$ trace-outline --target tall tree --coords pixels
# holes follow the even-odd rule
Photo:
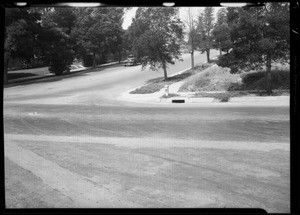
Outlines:
[[[224,24],[222,23],[227,23],[227,8],[222,8],[218,10],[217,15],[217,19],[216,24],[219,25]]]
[[[138,8],[130,30],[133,41],[133,49],[134,53],[137,57],[142,63],[142,68],[144,68],[148,65],[150,65],[150,69],[155,70],[162,68],[164,72],[164,80],[167,80],[168,77],[167,72],[167,64],[174,64],[175,60],[179,60],[181,55],[180,50],[180,43],[183,39],[183,24],[179,17],[179,8],[152,7],[154,8]]]
[[[128,57],[127,56],[131,53],[133,44],[132,43],[132,39],[131,41],[130,36],[129,32],[131,32],[127,29],[128,30],[124,30],[122,36],[122,57],[124,56]]]
[[[193,13],[191,10],[191,8],[188,8],[187,13],[187,15],[185,21],[186,26],[187,30],[188,37],[189,51],[191,55],[191,68],[194,69],[194,53],[197,43],[197,29],[196,31],[197,24]]]
[[[231,37],[234,45],[232,50],[228,55],[221,58],[221,62],[226,62],[225,64],[243,69],[248,68],[260,68],[263,64],[266,68],[266,89],[268,94],[272,94],[271,77],[271,67],[273,62],[288,62],[289,58],[290,41],[289,26],[290,19],[289,4],[287,3],[271,2],[273,3],[267,3],[262,7],[241,8],[230,12],[230,21]]]
[[[37,42],[36,38],[40,30],[40,24],[39,22],[41,18],[39,13],[23,8],[24,9],[14,8],[5,8],[5,32],[4,55],[4,74],[3,72],[4,83],[8,82],[7,81],[7,71],[10,58],[17,58],[28,64],[34,57],[35,52],[37,47]]]
[[[214,18],[213,14],[214,12],[214,8],[210,7],[205,7],[204,12],[200,14],[199,13],[197,30],[199,33],[198,41],[198,45],[199,49],[203,52],[206,52],[207,56],[207,62],[210,62],[210,49],[214,48],[213,47],[212,31],[214,24]]]
[[[217,16],[217,21],[212,31],[213,43],[214,41],[213,46],[218,49],[219,49],[220,53],[220,55],[222,55],[222,51],[226,51],[228,54],[229,49],[232,48],[232,44],[230,36],[230,30],[227,21],[227,10],[226,8],[222,8],[218,11]]]
[[[70,34],[75,23],[76,17],[73,11],[73,8],[46,8],[42,10],[42,28],[38,36],[38,40],[40,49],[40,55],[49,66],[49,70],[57,75],[61,75],[64,71],[68,70],[74,59],[74,52],[73,47],[75,43]]]
[[[122,29],[122,25],[124,12],[124,8],[111,8],[106,7],[102,8],[79,8],[76,13],[78,18],[74,30],[72,31],[72,35],[77,38],[77,44],[80,48],[81,52],[81,56],[88,55],[93,55],[93,67],[97,66],[96,65],[96,55],[105,55],[108,53],[115,53],[120,51],[121,47],[123,30]]]

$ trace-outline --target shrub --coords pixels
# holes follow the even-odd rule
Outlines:
[[[275,89],[282,90],[286,90],[290,89],[290,71],[283,70],[279,70],[277,71],[273,71],[271,76],[272,80],[272,88]]]
[[[242,83],[246,85],[246,86],[251,85],[256,82],[264,78],[265,76],[265,72],[261,71],[255,71],[251,72],[245,73],[241,75],[242,81]]]
[[[221,56],[219,56],[217,62],[216,62],[218,66],[223,67],[227,67],[231,69],[230,72],[230,73],[234,74],[239,72],[239,62],[232,52],[225,54]]]
[[[44,45],[43,54],[43,56],[45,60],[49,66],[49,70],[57,75],[62,75],[65,70],[69,69],[69,67],[72,63],[74,59],[74,55],[73,46],[72,42],[69,36],[59,28],[54,27],[50,27],[48,28],[44,28],[39,36],[42,44]]]
[[[227,89],[229,91],[238,91],[242,90],[242,83],[236,82],[232,83],[230,83]]]
[[[16,59],[10,58],[9,60],[8,71],[18,70],[22,69],[23,63],[20,59]]]
[[[53,55],[50,60],[49,72],[50,71],[56,74],[54,75],[59,75],[63,74],[64,71],[69,70],[69,66],[71,65],[73,61],[73,57],[72,52],[68,51],[70,50],[66,50],[62,51],[61,49],[61,52],[56,54],[55,56]]]
[[[85,55],[82,57],[83,65],[83,66],[88,67],[94,66],[93,65],[93,56],[91,55]]]
[[[227,102],[229,101],[231,97],[229,93],[218,93],[220,94],[214,94],[213,96],[215,101],[218,100],[216,101],[223,102]]]
[[[265,90],[265,87],[267,83],[266,75],[266,71],[260,71],[256,72],[257,71],[253,72],[246,73],[241,76],[243,85],[240,87],[244,90]],[[291,89],[290,88],[290,72],[286,70],[276,70],[271,72],[271,79],[272,89],[285,90]]]

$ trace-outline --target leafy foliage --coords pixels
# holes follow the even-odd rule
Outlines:
[[[61,75],[65,70],[69,70],[69,67],[72,63],[74,59],[74,49],[73,51],[74,41],[69,34],[75,23],[76,18],[72,10],[68,8],[56,8],[46,10],[47,12],[43,14],[42,19],[42,28],[38,36],[39,45],[40,49],[40,54],[45,61],[49,66],[49,70],[57,75]]]
[[[222,53],[221,51],[225,51],[228,53],[230,49],[231,47],[232,49],[232,44],[230,36],[230,30],[227,21],[227,9],[225,8],[223,8],[219,10],[217,14],[217,21],[212,31],[212,35],[214,42],[213,46],[216,48],[220,50],[220,56]]]
[[[214,10],[212,7],[205,7],[204,12],[199,15],[198,20],[198,24],[197,29],[198,35],[197,46],[202,52],[206,52],[207,56],[207,61],[210,62],[210,57],[209,59],[210,53],[210,49],[214,48],[213,47],[213,41],[212,34],[214,18],[213,14]]]
[[[252,72],[246,73],[241,75],[242,79],[242,84],[241,89],[246,90],[264,90],[266,85],[267,80],[266,79],[265,72],[261,71],[254,71],[256,72]],[[282,90],[286,90],[290,89],[290,72],[285,70],[276,70],[274,71],[273,71],[271,75],[272,75],[272,88],[275,89]]]
[[[160,7],[154,8],[138,8],[136,15],[133,21],[132,25],[129,29],[130,33],[130,37],[133,42],[133,52],[136,57],[142,62],[142,67],[144,68],[148,65],[150,65],[150,69],[155,70],[159,68],[163,68],[164,72],[164,77],[166,81],[167,77],[167,72],[166,70],[167,64],[174,64],[176,60],[180,60],[180,42],[183,38],[183,24],[180,20],[178,15],[179,11],[178,8],[164,8]]]
[[[197,25],[196,21],[194,17],[194,15],[191,10],[191,8],[188,8],[187,13],[187,17],[185,21],[186,23],[188,37],[189,51],[191,55],[191,68],[194,69],[194,52],[196,48],[197,44],[197,39],[198,35],[197,30]]]
[[[271,79],[271,67],[273,62],[288,62],[289,60],[290,39],[289,28],[289,3],[270,2],[272,3],[266,3],[265,7],[258,7],[231,9],[228,12],[228,19],[230,31],[230,34],[233,45],[232,51],[227,55],[220,57],[219,61],[219,65],[225,65],[231,67],[236,72],[239,70],[248,70],[260,68],[265,65],[266,69],[266,90],[270,95],[272,90]]]
[[[40,29],[40,25],[38,21],[40,21],[40,17],[39,13],[25,9],[13,8],[5,8],[5,31],[4,54],[5,61],[4,78],[5,83],[7,79],[7,69],[9,62],[9,58],[16,59],[21,59],[24,63],[29,64],[31,60],[34,56],[37,46],[36,37]]]
[[[232,17],[229,24],[231,37],[234,45],[233,48],[232,53],[227,60],[231,62],[231,56],[236,60],[231,63],[233,64],[238,65],[240,69],[247,68],[257,68],[266,65],[268,58],[274,62],[289,59],[289,8],[287,4],[279,3],[267,3],[266,7],[259,7],[251,8],[247,10],[243,9],[232,10],[229,16]]]
[[[75,27],[72,32],[73,37],[77,38],[77,47],[76,49],[79,56],[86,58],[90,55],[94,56],[94,67],[95,65],[95,58],[96,54],[100,56],[104,53],[114,53],[118,52],[121,48],[122,44],[122,36],[123,32],[122,25],[124,10],[123,8],[111,8],[106,7],[102,8],[78,8],[75,12],[78,18]]]

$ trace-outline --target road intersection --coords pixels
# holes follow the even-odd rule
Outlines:
[[[289,127],[289,104],[286,98],[281,103],[261,101],[254,105],[231,105],[215,104],[206,106],[202,104],[169,104],[125,101],[119,98],[121,94],[144,84],[147,80],[161,76],[162,72],[141,71],[140,66],[128,67],[113,66],[93,72],[71,74],[58,80],[47,79],[4,89],[4,119],[6,207],[11,208],[41,208],[124,207],[213,207],[262,208],[269,212],[290,212]],[[169,75],[174,74],[189,67],[189,55],[185,55],[183,61],[169,67]],[[197,53],[195,57],[197,63],[205,62],[205,55]]]

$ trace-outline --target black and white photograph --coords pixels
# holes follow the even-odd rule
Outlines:
[[[221,209],[232,208],[261,209],[268,213],[291,213],[291,148],[290,99],[291,41],[290,18],[291,2],[266,2],[256,5],[245,3],[224,3],[214,6],[182,6],[168,1],[158,6],[146,5],[105,5],[95,2],[31,5],[24,2],[16,2],[11,6],[3,6],[4,15],[3,92],[4,185],[5,209],[65,209],[168,208]]]

